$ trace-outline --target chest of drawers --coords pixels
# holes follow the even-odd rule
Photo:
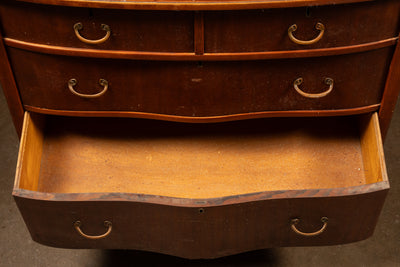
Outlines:
[[[372,235],[389,187],[382,146],[400,88],[400,52],[398,45],[400,2],[395,0],[363,1],[351,0],[279,1],[168,1],[146,2],[137,1],[9,0],[1,2],[0,78],[21,143],[13,195],[33,239],[45,245],[68,248],[132,249],[158,252],[188,258],[214,258],[262,248],[288,246],[334,245],[362,240]]]

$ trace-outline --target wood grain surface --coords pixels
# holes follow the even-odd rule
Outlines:
[[[339,116],[364,114],[380,110],[379,109],[380,105],[378,104],[364,107],[348,109],[324,110],[282,111],[270,111],[249,113],[245,113],[230,115],[216,116],[200,117],[176,116],[152,113],[113,111],[81,111],[59,110],[46,109],[29,106],[25,106],[26,110],[36,113],[52,115],[91,117],[107,117],[130,118],[135,118],[150,119],[170,121],[190,123],[213,123],[249,119],[280,117],[318,117]]]
[[[205,199],[182,198],[132,193],[62,193],[31,191],[35,188],[21,189],[22,183],[16,183],[13,193],[14,197],[33,239],[45,245],[67,248],[131,249],[150,251],[188,258],[215,258],[252,250],[272,247],[330,245],[359,241],[372,235],[389,186],[386,173],[378,174],[385,169],[383,165],[372,180],[368,164],[364,168],[370,178],[361,185],[337,188],[309,189],[303,183],[303,189],[270,191]],[[207,137],[219,141],[216,146],[206,142],[208,149],[228,145],[236,151],[250,148],[254,151],[244,165],[251,166],[256,154],[271,156],[267,148],[252,147],[252,139],[239,138],[233,144],[231,137],[237,138],[261,133],[279,140],[286,139],[285,147],[323,143],[328,147],[339,156],[347,160],[354,149],[338,149],[338,144],[342,141],[356,147],[356,154],[378,159],[375,164],[384,164],[381,143],[372,141],[379,138],[379,127],[376,113],[372,117],[363,115],[367,126],[361,128],[363,142],[357,142],[356,117],[307,119],[299,120],[293,118],[268,120],[257,120],[219,124],[188,126],[183,124],[130,119],[133,124],[114,118],[108,121],[103,119],[47,117],[45,144],[45,150],[57,149],[57,157],[63,156],[58,165],[85,154],[88,150],[93,150],[88,139],[103,140],[107,137],[114,136],[106,153],[104,142],[102,142],[103,154],[111,155],[118,142],[133,138],[144,146],[155,144],[153,148],[167,147],[165,140],[171,140],[174,146],[174,138],[179,135],[180,143],[190,137],[192,146],[203,148]],[[321,217],[329,217],[328,226],[322,234],[314,237],[305,237],[292,232],[290,225],[291,218],[299,218],[299,229],[306,232],[314,232],[322,228]],[[82,231],[90,235],[99,235],[105,233],[104,221],[112,221],[113,231],[105,239],[89,240],[79,235],[74,228],[74,223],[79,220],[82,224]],[[86,141],[73,153],[65,153],[68,147],[55,147],[66,136],[80,139],[86,135]],[[115,169],[113,162],[98,162],[103,166],[92,174],[98,178],[106,168]],[[57,186],[67,188],[72,181],[59,179]],[[90,189],[103,186],[105,181],[91,181]],[[87,166],[73,166],[69,171],[75,173],[79,167],[84,173],[88,170]],[[215,184],[219,182],[219,178],[211,179],[206,175],[201,178]],[[87,177],[82,177],[75,184],[84,187]],[[173,146],[167,149],[178,154],[181,147]],[[141,153],[145,161],[152,161],[148,154]],[[297,173],[303,164],[291,166]],[[343,186],[347,181],[336,181],[336,186]],[[239,161],[249,154],[235,155]],[[129,151],[129,146],[122,146],[123,154]],[[60,174],[54,173],[49,179],[58,179]],[[40,117],[32,117],[31,123],[35,124]],[[320,146],[314,155],[320,159]],[[318,161],[324,164],[323,173],[330,163]],[[122,124],[124,131],[119,131],[117,126]],[[178,166],[191,172],[193,168]],[[134,175],[139,166],[130,170]],[[165,132],[156,131],[161,125]],[[27,133],[33,129],[27,124]],[[275,148],[283,143],[274,143]],[[30,179],[27,175],[21,179]],[[279,172],[280,177],[286,174]],[[97,132],[92,136],[92,130]]]
[[[50,193],[25,190],[16,185],[13,194],[23,217],[34,240],[45,245],[68,248],[132,249],[158,252],[188,258],[215,258],[252,250],[272,247],[330,245],[359,241],[372,235],[389,186],[385,173],[370,184],[338,188],[287,190],[272,191],[207,199],[182,198],[130,193]],[[221,147],[221,136],[227,136],[222,143],[241,151],[243,147],[254,150],[245,166],[252,166],[255,154],[272,156],[267,147],[253,148],[246,138],[239,138],[235,145],[228,141],[232,135],[242,137],[247,134],[265,134],[264,130],[269,129],[267,135],[290,141],[284,147],[297,146],[301,143],[314,145],[322,142],[328,147],[336,154],[346,160],[352,152],[337,148],[340,141],[356,147],[358,157],[360,153],[360,142],[355,141],[357,134],[355,117],[336,118],[255,120],[243,122],[225,123],[225,128],[220,124],[187,126],[173,123],[173,127],[166,127],[172,123],[136,120],[130,125],[126,120],[111,119],[109,124],[105,120],[62,118],[50,116],[47,121],[45,143],[45,149],[56,149],[58,157],[63,152],[61,164],[86,153],[90,144],[82,142],[76,154],[64,153],[67,147],[51,147],[51,141],[47,138],[61,140],[65,136],[79,138],[89,135],[89,139],[103,140],[108,136],[116,136],[119,141],[130,139],[133,133],[137,143],[145,143],[150,139],[157,149],[160,143],[154,140],[161,136],[156,125],[163,126],[162,140],[171,140],[174,146],[174,136],[179,135],[181,141],[190,136],[195,147],[204,147],[204,141],[212,134],[212,140],[219,140],[217,146]],[[364,141],[379,160],[375,164],[382,164],[381,143],[370,141],[379,137],[379,127],[376,114],[366,120]],[[304,237],[293,232],[290,227],[290,220],[297,217],[300,221],[298,228],[305,232],[314,232],[322,228],[321,217],[329,217],[328,226],[322,234],[314,237]],[[78,220],[82,222],[82,231],[90,235],[99,235],[105,233],[104,221],[111,221],[113,225],[112,233],[104,239],[92,240],[86,239],[77,233],[73,225]],[[93,173],[98,178],[106,168],[115,169],[111,161],[99,163],[104,166]],[[77,173],[77,168],[86,173],[88,166],[76,166],[68,171]],[[101,187],[105,181],[92,181],[89,188]],[[67,188],[72,181],[58,180],[58,186]],[[113,140],[106,153],[110,156],[118,141]],[[84,187],[87,177],[82,177],[74,183]],[[219,178],[209,180],[206,174],[203,178],[214,184],[219,182]],[[301,165],[292,164],[291,168],[299,173]],[[125,126],[121,133],[116,126],[121,123]],[[324,173],[331,163],[318,161],[324,164]],[[336,180],[336,187],[348,182]],[[58,179],[60,174],[54,173],[50,179]],[[314,156],[321,159],[319,147]],[[315,127],[315,122],[324,122],[320,127]],[[148,154],[142,153],[142,157],[149,161]],[[238,161],[249,154],[238,155]],[[175,145],[173,149],[178,153],[180,148]],[[99,130],[92,127],[97,124],[101,126]],[[140,168],[133,168],[130,173],[134,173]],[[207,148],[216,148],[208,142]],[[326,145],[335,138],[333,145]],[[91,129],[96,131],[95,135],[91,135]],[[125,146],[123,154],[130,149]],[[280,178],[285,173],[279,172]],[[105,147],[102,141],[103,154]]]
[[[66,248],[130,249],[158,252],[191,259],[214,258],[270,247],[332,245],[359,241],[372,235],[389,188],[380,133],[380,123],[385,137],[398,93],[399,53],[398,39],[400,2],[396,0],[264,0],[248,1],[232,0],[156,1],[126,0],[4,0],[0,5],[1,40],[0,45],[0,79],[16,126],[19,130],[24,109],[53,115],[26,114],[13,195],[33,239],[41,244]],[[317,22],[325,24],[325,34],[319,42],[304,48],[288,40],[287,29],[297,23],[296,37],[302,40],[312,39],[319,33],[314,27]],[[79,32],[87,39],[98,39],[104,36],[102,23],[111,27],[110,39],[99,45],[86,45],[77,39],[72,26],[80,21],[84,28]],[[304,98],[293,89],[293,81],[303,77],[300,89],[308,93],[317,94],[327,90],[324,78],[333,78],[334,86],[332,93],[320,99]],[[91,99],[81,98],[71,93],[68,87],[69,79],[76,79],[75,91],[85,94],[94,94],[102,90],[98,79],[106,79],[110,88],[102,97]],[[291,219],[299,219],[298,230],[316,233],[322,226],[321,217],[328,217],[327,229],[317,236],[309,237],[299,235],[291,229]],[[73,226],[79,220],[82,231],[89,235],[100,235],[107,231],[103,222],[112,221],[112,233],[103,239],[89,240],[80,235]],[[83,118],[79,116],[111,116],[111,118]],[[261,118],[270,116],[292,116],[297,118]],[[321,116],[316,118],[298,118],[300,116]],[[246,118],[251,120],[226,122]],[[380,108],[379,117],[373,112]]]
[[[32,43],[9,38],[4,38],[4,43],[8,46],[25,50],[47,54],[96,58],[122,59],[172,61],[224,61],[276,59],[300,58],[326,56],[330,56],[364,52],[391,46],[396,45],[399,37],[395,37],[374,42],[356,45],[330,48],[290,50],[280,51],[249,52],[211,53],[202,53],[204,50],[204,43],[201,43],[199,38],[197,44],[198,54],[195,52],[151,52],[116,50],[106,50],[87,48],[78,48],[64,47]]]
[[[91,49],[164,52],[192,52],[199,54],[198,49],[207,53],[278,51],[348,46],[378,41],[398,36],[398,14],[400,10],[400,2],[392,0],[347,5],[334,5],[318,7],[304,7],[288,9],[266,9],[246,11],[190,12],[113,10],[62,7],[32,4],[1,4],[0,9],[0,16],[6,38],[38,44]],[[297,45],[288,38],[288,28],[295,23],[298,28],[294,35],[301,40],[312,40],[318,33],[314,26],[319,22],[324,24],[326,29],[322,39],[313,45]],[[101,24],[108,24],[111,29],[111,37],[104,43],[95,45],[82,43],[75,35],[73,25],[80,21],[84,27],[80,32],[86,39],[98,39],[106,34],[101,28]]]
[[[158,10],[224,10],[247,9],[276,8],[305,6],[326,5],[342,4],[371,1],[373,0],[292,0],[288,1],[276,0],[259,0],[251,1],[229,0],[216,2],[212,0],[180,1],[160,0],[162,1],[152,2],[133,0],[124,1],[122,0],[90,0],[86,1],[78,0],[18,0],[16,1],[42,4],[81,7],[99,8],[120,9],[135,9]]]
[[[41,172],[38,191],[53,193],[123,192],[166,196],[182,198],[212,198],[268,191],[347,187],[366,184],[358,128],[344,118],[333,120],[329,118],[317,119],[274,119],[226,124],[194,125],[140,121],[125,119],[114,122],[115,119],[58,119],[49,122],[44,143]]]
[[[382,101],[382,105],[379,111],[379,117],[383,140],[385,139],[387,132],[389,128],[391,119],[396,106],[398,97],[400,90],[400,44],[397,43],[396,49],[392,59],[385,87],[385,89]]]
[[[194,62],[142,61],[91,59],[84,60],[78,57],[67,57],[39,54],[10,48],[9,53],[23,102],[26,106],[57,110],[86,111],[127,111],[143,113],[152,113],[177,116],[200,117],[218,116],[269,111],[308,110],[330,110],[356,108],[379,104],[382,96],[388,68],[393,51],[391,47],[366,52],[339,56],[293,59],[226,62]],[[309,93],[319,93],[327,90],[328,86],[324,82],[325,77],[334,79],[334,89],[328,96],[318,99],[304,98],[293,89],[293,81],[300,77],[304,78],[301,89]],[[109,89],[101,98],[85,99],[72,94],[68,88],[68,81],[73,78],[79,81],[75,88],[79,93],[93,94],[102,90],[98,83],[99,79],[106,79],[109,83]]]
[[[4,36],[11,38],[28,42],[50,45],[93,49],[141,51],[174,52],[189,52],[194,50],[194,17],[192,12],[145,11],[104,10],[100,9],[72,8],[29,4],[15,5],[15,0],[13,5],[1,4],[0,9],[1,22],[4,29]],[[112,33],[108,40],[100,44],[87,44],[81,41],[76,37],[73,26],[80,21],[84,27],[79,32],[84,38],[96,40],[102,38],[106,33],[101,27],[102,23],[108,25]]]
[[[248,52],[273,51],[308,49],[348,46],[378,41],[398,36],[399,27],[400,1],[375,1],[369,3],[313,7],[305,7],[286,9],[267,9],[244,11],[226,11],[204,12],[205,53]],[[314,44],[306,45],[300,45],[291,41],[288,36],[288,28],[295,23],[298,29],[292,34],[299,40],[312,40],[320,33],[315,28],[316,23],[321,23],[326,27],[322,39]]]
[[[96,201],[46,201],[14,196],[34,241],[51,246],[69,248],[131,249],[157,252],[187,258],[216,258],[248,251],[273,247],[297,246],[335,245],[362,240],[372,235],[387,192],[387,188],[381,191],[340,197],[315,197],[312,191],[299,197],[271,200],[251,201],[240,204],[195,208],[159,205],[144,202],[118,201],[109,201],[101,197]],[[313,232],[321,228],[321,219],[324,215],[329,218],[328,227],[321,235],[310,238],[297,235],[290,228],[291,219],[300,218],[299,229],[306,232]],[[113,230],[107,238],[93,241],[82,237],[75,231],[73,225],[76,220],[81,220],[83,232],[96,236],[105,232],[104,221],[109,219],[113,224]],[[295,191],[298,196],[303,192]]]

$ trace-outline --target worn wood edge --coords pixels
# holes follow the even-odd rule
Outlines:
[[[361,123],[361,147],[362,151],[365,174],[367,183],[372,183],[380,181],[384,181],[388,182],[387,172],[385,163],[383,147],[380,131],[379,122],[378,116],[376,112],[375,113],[366,115],[362,118]]]
[[[8,46],[19,49],[48,54],[96,58],[119,59],[150,60],[190,61],[213,61],[250,60],[276,59],[314,57],[340,55],[369,51],[391,46],[397,43],[399,37],[394,37],[383,40],[356,45],[329,48],[302,50],[268,51],[262,52],[212,53],[195,54],[198,52],[205,52],[200,49],[195,52],[184,52],[180,53],[166,52],[147,52],[135,51],[113,50],[88,49],[84,48],[65,47],[27,42],[10,38],[4,38],[4,43]]]
[[[382,103],[381,107],[379,111],[379,117],[382,139],[384,141],[386,137],[388,131],[392,116],[395,110],[396,105],[400,90],[400,43],[398,42],[390,65],[387,77],[384,91],[382,99]]]
[[[124,193],[48,193],[33,191],[17,188],[13,189],[13,196],[23,198],[46,201],[97,201],[128,202],[135,202],[173,206],[184,207],[208,207],[230,205],[256,201],[283,199],[315,198],[351,196],[372,193],[389,189],[389,184],[387,180],[375,183],[357,186],[341,188],[317,189],[291,190],[266,191],[246,194],[204,199],[200,199],[180,198],[146,194]]]
[[[100,117],[127,117],[147,119],[153,119],[169,121],[195,123],[201,123],[222,122],[238,120],[274,117],[294,117],[335,116],[356,115],[375,111],[379,109],[380,104],[369,105],[369,106],[346,109],[328,110],[299,110],[277,111],[270,111],[246,113],[235,114],[216,116],[195,117],[172,115],[138,112],[122,111],[82,111],[58,110],[42,108],[25,105],[26,110],[33,112],[50,115],[73,116]]]
[[[43,116],[40,116],[26,112],[24,118],[23,131],[21,140],[20,145],[20,149],[18,157],[16,176],[16,181],[19,181],[14,185],[18,188],[22,188],[30,190],[37,190],[39,178],[40,167],[43,144],[43,134],[44,120]]]
[[[25,2],[39,4],[66,6],[77,7],[98,8],[119,9],[157,10],[226,10],[250,9],[273,8],[283,8],[294,7],[311,6],[330,5],[345,4],[371,1],[373,0],[293,0],[279,1],[275,0],[245,1],[234,0],[228,1],[201,1],[197,0],[191,1],[167,1],[117,1],[107,1],[93,0],[89,1],[77,0],[15,0],[21,2]]]
[[[25,147],[27,136],[27,130],[30,119],[27,118],[31,115],[29,115],[29,112],[25,112],[24,117],[24,122],[22,128],[22,130],[20,140],[19,149],[15,175],[14,186],[13,190],[17,190],[20,186],[21,175],[22,167],[24,163],[23,156],[25,151],[26,145]]]

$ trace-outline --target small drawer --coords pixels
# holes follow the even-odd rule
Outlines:
[[[27,109],[79,112],[125,112],[129,115],[158,114],[168,116],[183,117],[191,119],[234,115],[243,116],[265,112],[339,110],[361,108],[379,105],[384,87],[394,47],[380,49],[356,54],[298,59],[287,59],[248,61],[208,62],[180,62],[87,59],[39,54],[10,48],[9,53],[22,101]],[[107,80],[107,85],[99,80]]]
[[[357,4],[320,6],[285,9],[275,9],[240,11],[224,11],[206,12],[204,16],[205,34],[205,52],[210,53],[237,52],[254,52],[288,50],[314,49],[356,45],[378,41],[398,36],[398,15],[400,11],[400,2],[395,0],[387,1],[370,1]],[[294,39],[290,39],[289,35],[293,35]],[[292,27],[297,28],[294,32]]]
[[[3,28],[3,36],[14,40],[46,45],[52,45],[66,47],[112,50],[163,52],[188,52],[193,51],[193,13],[185,12],[146,11],[112,10],[63,7],[19,3],[15,4],[0,4],[0,17]]]
[[[389,187],[385,166],[377,114],[330,118],[283,118],[241,121],[211,124],[188,124],[135,119],[101,118],[78,118],[51,116],[26,113],[13,195],[34,241],[51,246],[72,248],[133,249],[159,252],[187,258],[214,258],[256,249],[279,246],[303,246],[340,244],[365,239],[372,234]]]

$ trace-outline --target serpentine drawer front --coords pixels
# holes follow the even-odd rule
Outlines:
[[[317,110],[348,109],[372,106],[380,103],[393,49],[389,47],[360,53],[326,57],[253,61],[205,62],[201,64],[191,61],[185,62],[114,60],[87,59],[39,54],[16,49],[8,49],[22,100],[27,109],[38,108],[53,110],[86,111],[124,111],[192,117],[199,117],[244,114],[267,111],[296,110]],[[99,83],[100,79],[107,81],[107,85]]]
[[[294,119],[287,118],[255,120],[217,124],[199,124],[189,127],[185,124],[131,119],[104,119],[47,117],[26,113],[14,191],[15,198],[34,240],[52,246],[72,248],[124,248],[148,250],[190,258],[213,258],[269,246],[292,246],[329,245],[357,241],[371,235],[388,188],[382,145],[376,113],[359,117]]]
[[[163,253],[188,258],[215,258],[263,248],[286,246],[316,246],[342,244],[362,240],[372,235],[389,187],[382,146],[400,90],[400,59],[399,28],[400,0],[222,0],[218,1],[186,0],[143,1],[139,0],[2,0],[0,5],[0,80],[21,142],[13,195],[33,240],[46,245],[66,248],[133,249]]]
[[[242,11],[209,11],[204,14],[204,45],[206,53],[221,52],[243,52],[293,50],[347,46],[379,41],[396,37],[398,33],[398,17],[394,10],[399,8],[400,2],[392,0],[383,5],[377,1],[349,5],[285,9],[278,9]],[[13,3],[0,7],[0,13],[4,27],[4,35],[11,42],[20,41],[48,45],[116,50],[172,52],[191,52],[194,48],[194,12],[133,11],[74,8]]]

